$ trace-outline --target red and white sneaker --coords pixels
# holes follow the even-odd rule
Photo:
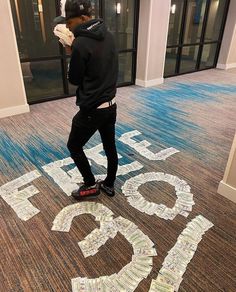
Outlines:
[[[97,198],[100,193],[100,189],[99,184],[96,183],[94,186],[89,186],[89,187],[84,184],[80,186],[81,187],[77,190],[74,190],[71,194],[73,198],[78,200],[82,199],[91,198],[89,199],[96,198]]]

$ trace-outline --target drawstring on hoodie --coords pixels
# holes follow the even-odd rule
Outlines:
[[[87,26],[87,30],[91,30],[92,29],[96,26],[102,22],[98,21],[97,22],[88,27]]]

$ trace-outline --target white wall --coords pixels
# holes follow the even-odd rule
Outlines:
[[[169,22],[170,9],[171,5],[171,0],[140,0],[140,7],[139,28],[138,43],[137,66],[136,84],[147,87],[157,85],[163,82],[164,68],[166,49],[168,32]]]
[[[218,193],[226,197],[236,203],[236,133],[235,135],[232,147],[230,153],[229,157],[224,176],[223,180],[220,182],[218,190]]]
[[[235,23],[234,30],[234,31],[232,39],[230,48],[228,58],[228,64],[234,64],[234,67],[236,67],[236,25]],[[236,19],[236,14],[235,17]]]
[[[236,0],[231,0],[230,3],[228,15],[227,19],[223,38],[219,57],[218,61],[217,68],[221,69],[225,69],[236,68]]]
[[[1,41],[0,52],[0,112],[0,118],[1,118],[30,111],[26,100],[26,96],[23,81],[21,70],[20,62],[18,54],[18,50],[15,37],[15,33],[14,29],[9,0],[0,0],[0,17],[1,21],[0,30]]]

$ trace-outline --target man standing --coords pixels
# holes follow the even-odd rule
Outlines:
[[[100,187],[108,196],[115,196],[114,185],[118,164],[118,159],[115,142],[115,127],[117,106],[115,102],[116,88],[118,72],[118,56],[113,36],[107,29],[102,19],[92,19],[91,15],[92,11],[91,1],[67,0],[65,6],[65,19],[67,28],[74,34],[75,38],[71,47],[71,59],[68,74],[69,82],[79,87],[76,92],[76,103],[80,109],[78,113],[74,116],[67,146],[74,161],[84,179],[84,183],[79,189],[72,192],[72,196],[76,199],[94,197],[98,196],[100,192]],[[97,130],[99,131],[107,159],[107,175],[104,181],[100,182],[96,182],[87,158],[83,150],[84,146]],[[62,18],[60,17],[60,23]]]

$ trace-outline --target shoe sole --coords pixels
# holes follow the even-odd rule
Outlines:
[[[98,198],[99,195],[89,196],[74,196],[72,195],[70,196],[77,200],[78,200],[93,199]]]
[[[107,192],[106,189],[101,186],[100,187],[100,188],[106,195],[110,197],[114,197],[115,196],[115,192],[113,193],[112,194]]]

